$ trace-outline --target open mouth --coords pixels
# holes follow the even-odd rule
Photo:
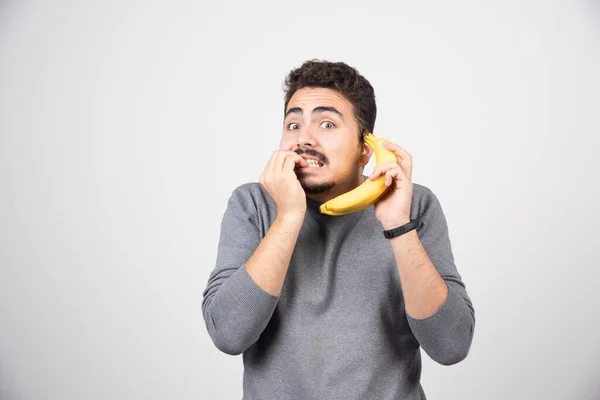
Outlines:
[[[320,161],[313,159],[305,159],[305,160],[308,165],[308,167],[315,168],[319,168],[323,166],[323,162],[322,164]]]

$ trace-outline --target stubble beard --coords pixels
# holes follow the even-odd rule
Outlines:
[[[297,177],[300,182],[302,187],[306,194],[313,195],[320,194],[326,192],[334,187],[335,183],[333,181],[321,182],[312,182],[307,173],[298,173]]]

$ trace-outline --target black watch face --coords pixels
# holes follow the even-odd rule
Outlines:
[[[392,231],[385,231],[384,234],[386,238],[390,238],[394,237],[394,235]]]

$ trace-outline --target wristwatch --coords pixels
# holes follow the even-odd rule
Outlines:
[[[417,228],[419,225],[420,220],[418,218],[414,220],[412,220],[406,224],[396,228],[388,230],[384,230],[383,233],[385,238],[390,239],[399,236],[412,230]]]

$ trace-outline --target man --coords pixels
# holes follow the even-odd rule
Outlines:
[[[243,388],[244,400],[333,399],[426,399],[420,383],[421,365],[420,347],[436,362],[446,365],[457,363],[467,357],[474,331],[474,309],[454,263],[446,221],[439,201],[429,188],[411,182],[412,158],[403,148],[391,142],[385,146],[397,155],[397,162],[382,165],[374,170],[371,179],[384,175],[390,191],[372,207],[344,216],[330,216],[319,213],[320,204],[358,186],[367,178],[362,173],[373,152],[363,139],[363,133],[373,132],[376,114],[374,90],[369,82],[354,69],[345,64],[312,60],[290,72],[286,80],[283,130],[279,149],[272,154],[258,182],[242,184],[233,191],[223,218],[216,265],[203,294],[203,314],[209,334],[217,348],[228,354],[243,354],[244,371]],[[418,219],[418,228],[388,239],[381,231],[404,226]]]

